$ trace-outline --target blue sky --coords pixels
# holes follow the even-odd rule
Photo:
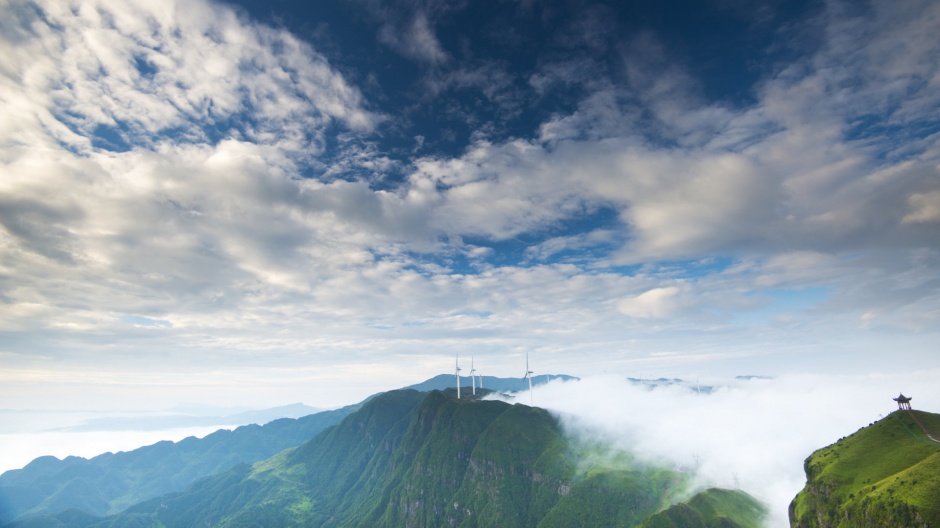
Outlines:
[[[312,405],[338,405],[450,370],[454,355],[471,356],[486,375],[521,376],[526,350],[537,372],[702,378],[748,374],[909,372],[940,369],[940,43],[940,7],[934,2],[762,2],[402,1],[256,2],[65,0],[54,2],[9,0],[0,10],[0,257],[0,397],[4,408],[162,408],[185,402],[263,406],[302,401]]]

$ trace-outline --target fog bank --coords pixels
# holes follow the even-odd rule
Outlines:
[[[210,426],[138,431],[111,431],[59,432],[55,431],[4,433],[0,434],[0,473],[14,469],[20,469],[37,457],[50,455],[62,459],[68,456],[75,456],[90,458],[108,452],[128,451],[164,440],[179,441],[190,436],[201,438],[221,429],[234,429],[234,426]]]
[[[900,392],[913,397],[913,408],[936,412],[940,411],[940,395],[936,390],[937,370],[905,375],[828,376],[818,375],[793,375],[771,379],[713,381],[714,390],[697,390],[696,385],[645,386],[617,376],[601,376],[566,382],[554,382],[535,389],[533,402],[559,416],[567,434],[577,437],[609,441],[650,461],[684,468],[695,474],[697,483],[731,488],[738,487],[767,503],[771,509],[770,527],[788,527],[787,506],[804,484],[803,460],[814,451],[852,433],[898,408],[892,400]],[[530,403],[527,392],[517,396],[520,403]]]

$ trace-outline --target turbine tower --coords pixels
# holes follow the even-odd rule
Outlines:
[[[532,376],[533,372],[530,370],[529,366],[528,351],[526,351],[526,372],[524,378],[528,380],[528,384],[530,396],[530,405],[534,405],[533,401],[532,388]]]
[[[472,394],[475,395],[476,382],[475,379],[476,371],[474,367],[473,358],[473,356],[471,356],[471,368],[470,373],[472,385]]]
[[[459,352],[455,356],[455,372],[457,392],[457,399],[460,399],[460,373],[461,369],[459,366]]]

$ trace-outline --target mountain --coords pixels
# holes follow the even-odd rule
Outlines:
[[[37,458],[24,468],[5,472],[0,477],[0,524],[34,515],[53,514],[72,508],[93,516],[114,514],[135,503],[167,493],[183,490],[198,479],[225,471],[240,463],[253,463],[267,458],[284,449],[298,446],[360,407],[361,403],[335,410],[322,412],[297,419],[280,419],[268,422],[273,416],[302,415],[313,408],[296,404],[260,411],[247,411],[220,417],[206,416],[128,417],[87,422],[81,425],[62,429],[71,431],[137,428],[151,429],[167,426],[245,423],[253,422],[266,424],[239,427],[232,431],[220,430],[201,439],[191,437],[176,443],[166,441],[126,452],[104,454],[93,458],[69,457],[62,460],[50,456]],[[488,376],[483,378],[484,386],[501,391],[521,390],[528,387],[523,378],[499,378]],[[455,384],[453,375],[440,375],[413,386],[422,391],[449,388]],[[553,375],[534,377],[534,383],[544,382],[548,379],[575,379],[570,376]]]
[[[698,493],[687,501],[672,506],[646,519],[638,528],[739,528],[762,525],[762,521],[768,512],[767,508],[749,495],[739,490],[731,490],[712,488]]]
[[[102,515],[116,513],[137,502],[170,492],[183,490],[198,479],[227,470],[239,463],[251,463],[265,459],[287,448],[296,446],[308,440],[327,427],[336,423],[356,409],[358,404],[296,419],[282,418],[261,425],[247,425],[231,430],[219,430],[201,439],[190,437],[176,443],[164,441],[128,452],[106,453],[93,458],[69,457],[62,460],[49,456],[37,458],[20,470],[11,470],[0,475],[0,525],[25,516],[56,513],[69,509],[77,509],[87,514]]]
[[[185,492],[165,495],[133,506],[118,515],[102,519],[77,516],[72,512],[15,524],[9,528],[69,525],[82,528],[150,526],[176,527],[217,526],[432,527],[444,526],[481,527],[630,527],[638,525],[666,507],[685,491],[688,479],[684,474],[643,464],[627,454],[611,451],[602,445],[572,441],[564,437],[557,421],[543,409],[496,401],[456,399],[454,389],[424,394],[413,390],[392,391],[374,397],[355,412],[306,443],[251,466],[244,463],[224,473],[198,481]],[[738,492],[731,501],[723,495],[731,492],[715,491],[698,501],[722,506],[757,502]],[[757,527],[759,521],[721,526]]]
[[[899,528],[940,526],[940,444],[930,440],[920,425],[940,439],[940,415],[919,411],[903,411],[899,410],[884,418],[829,446],[814,452],[804,463],[808,483],[791,503],[789,510],[791,527],[808,528],[889,526]]]

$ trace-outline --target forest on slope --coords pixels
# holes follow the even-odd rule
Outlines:
[[[553,527],[592,526],[633,527],[649,520],[648,526],[667,526],[668,519],[650,519],[687,496],[690,477],[683,473],[649,465],[621,452],[613,452],[601,445],[575,442],[565,437],[556,419],[543,409],[497,401],[455,398],[453,393],[404,390],[381,394],[341,421],[300,446],[253,465],[242,464],[225,473],[196,482],[186,492],[170,494],[137,504],[117,515],[104,518],[54,516],[32,520],[45,526],[66,525],[94,527],[166,526],[171,527],[220,526],[345,526],[408,527],[454,526]],[[705,526],[757,527],[764,507],[741,492],[725,493],[712,491],[684,503]],[[11,526],[24,528],[35,525],[26,520]]]
[[[253,463],[267,458],[287,448],[296,446],[308,440],[327,427],[336,423],[357,408],[359,404],[294,419],[282,418],[260,425],[245,425],[232,430],[219,430],[203,438],[190,437],[178,442],[163,441],[127,452],[107,453],[89,459],[71,456],[61,460],[50,456],[37,458],[22,469],[8,471],[0,475],[0,525],[25,517],[56,513],[72,509],[91,515],[115,514],[140,501],[168,493],[183,490],[199,479],[225,471],[240,463]]]

